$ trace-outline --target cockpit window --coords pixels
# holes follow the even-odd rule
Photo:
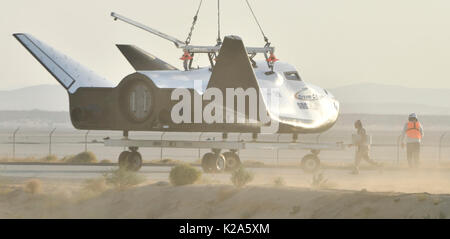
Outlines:
[[[299,72],[293,71],[289,71],[291,72],[284,72],[285,77],[288,81],[289,80],[301,81],[301,79],[298,73]]]

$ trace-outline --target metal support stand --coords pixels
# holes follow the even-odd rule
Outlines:
[[[85,138],[84,136],[85,140],[85,152],[87,152],[87,142],[88,144],[87,138],[90,131],[89,129],[85,134]]]
[[[162,162],[163,158],[163,149],[162,145],[163,137],[165,134],[165,132],[163,132],[160,137],[161,146],[160,151],[160,159]]]

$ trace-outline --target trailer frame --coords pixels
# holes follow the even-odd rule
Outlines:
[[[104,145],[108,147],[127,147],[131,152],[123,151],[119,157],[119,165],[124,165],[123,161],[127,161],[123,157],[130,155],[138,158],[139,163],[130,169],[137,171],[142,164],[142,158],[138,152],[139,148],[168,148],[205,149],[211,149],[211,152],[204,155],[202,159],[202,167],[205,172],[218,172],[226,170],[227,165],[227,161],[231,160],[239,164],[231,169],[234,169],[241,164],[239,156],[236,152],[247,149],[272,149],[277,151],[281,149],[286,150],[310,150],[311,153],[307,154],[302,158],[301,165],[304,171],[309,172],[316,172],[320,167],[320,160],[318,156],[321,151],[337,151],[344,150],[345,146],[343,142],[329,143],[319,143],[299,142],[295,140],[290,142],[270,141],[258,141],[255,139],[251,141],[237,140],[228,140],[226,136],[219,140],[166,140],[161,138],[160,140],[134,139],[129,139],[127,133],[122,139],[111,139],[109,138],[104,140]],[[221,153],[222,150],[230,150],[222,155]],[[278,161],[278,152],[277,154],[277,163]]]

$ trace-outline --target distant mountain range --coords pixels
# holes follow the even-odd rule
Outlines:
[[[330,90],[341,103],[341,113],[348,113],[373,114],[407,114],[411,112],[415,112],[419,114],[436,115],[450,115],[450,89],[433,89],[411,88],[399,86],[367,83],[339,87]]]
[[[30,110],[58,111],[68,111],[68,107],[69,103],[68,94],[62,86],[58,85],[37,85],[35,86],[27,87],[14,90],[4,91],[0,91],[0,110],[15,110],[19,111]]]
[[[341,112],[348,114],[399,114],[403,115],[412,112],[429,115],[450,115],[450,89],[427,89],[411,88],[399,86],[365,83],[329,89],[341,103]],[[38,85],[19,89],[7,91],[0,91],[0,110],[21,110],[68,111],[68,96],[66,91],[60,85]]]

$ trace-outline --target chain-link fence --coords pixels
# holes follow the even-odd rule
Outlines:
[[[31,158],[41,158],[51,154],[61,158],[85,151],[92,151],[99,160],[107,159],[115,162],[123,148],[111,147],[105,147],[103,143],[105,138],[122,138],[122,133],[118,131],[86,131],[51,128],[47,130],[41,130],[18,128],[0,131],[0,158],[16,159]],[[401,164],[406,163],[406,150],[401,147],[399,132],[378,130],[371,133],[373,141],[370,154],[373,159],[394,164]],[[450,163],[450,134],[436,131],[429,131],[424,139],[421,150],[421,161],[429,163]],[[242,160],[253,160],[265,163],[278,164],[297,162],[309,152],[305,150],[247,149],[239,151]],[[205,149],[148,148],[139,149],[145,161],[170,158],[178,160],[197,161],[202,155],[211,150]],[[131,132],[130,137],[134,139],[165,140],[222,140],[222,133],[177,133],[145,132]],[[352,130],[331,130],[321,134],[299,135],[298,142],[321,143],[333,143],[337,142],[350,143]],[[347,148],[341,151],[322,151],[319,156],[324,161],[348,163],[353,162],[354,148]],[[264,141],[292,142],[292,135],[260,135],[257,140]],[[248,141],[252,140],[252,134],[229,134],[227,141],[242,140]]]

